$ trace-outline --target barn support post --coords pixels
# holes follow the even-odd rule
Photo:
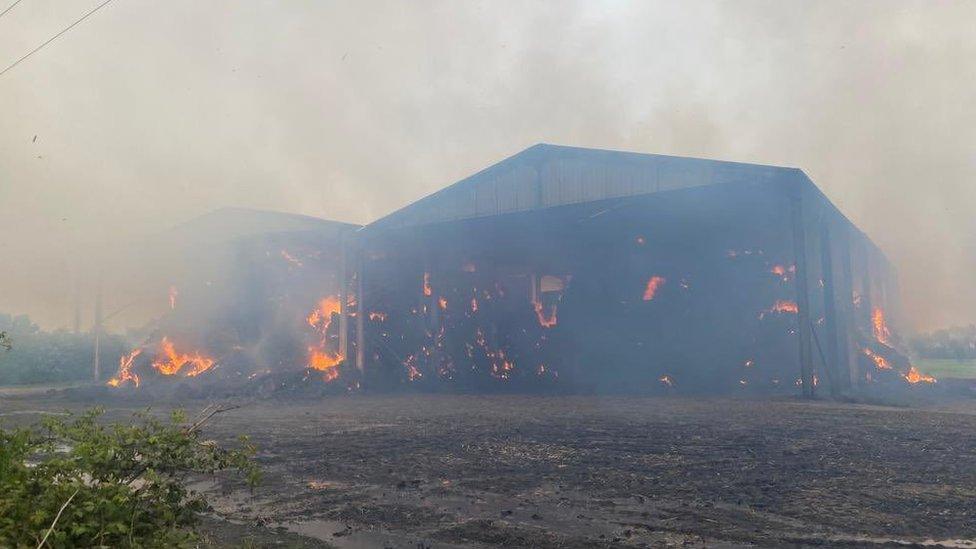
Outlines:
[[[853,272],[853,255],[854,251],[850,231],[844,230],[843,252],[840,256],[841,262],[841,277],[842,283],[841,294],[842,298],[840,302],[841,306],[839,319],[843,322],[838,326],[842,331],[842,353],[847,363],[850,385],[851,389],[857,389],[861,381],[861,374],[855,351],[856,347],[853,332],[857,325],[853,300],[855,284]]]
[[[823,281],[824,315],[824,331],[826,335],[826,368],[830,371],[829,382],[831,396],[835,398],[839,396],[841,389],[841,375],[838,357],[838,342],[840,335],[838,328],[836,302],[836,285],[834,280],[833,253],[833,245],[827,219],[821,221],[821,262]]]
[[[364,255],[360,249],[357,253],[356,284],[356,302],[357,306],[356,323],[356,359],[355,363],[357,368],[360,372],[364,371],[365,363],[365,336],[364,327],[365,307],[364,284]]]
[[[790,198],[791,214],[793,229],[793,242],[796,270],[796,280],[797,326],[801,387],[802,394],[805,398],[814,396],[812,359],[811,325],[809,314],[808,271],[807,267],[805,226],[803,213],[802,194],[803,190],[801,185],[799,181],[793,188]]]
[[[340,308],[339,323],[339,354],[344,359],[348,359],[348,312],[347,302],[348,298],[347,293],[348,280],[347,265],[347,241],[345,233],[340,235],[340,254],[338,279],[339,289],[339,304]]]
[[[100,376],[100,340],[103,327],[102,292],[102,277],[100,271],[96,278],[95,294],[93,328],[93,364],[92,373],[94,382],[98,383]]]

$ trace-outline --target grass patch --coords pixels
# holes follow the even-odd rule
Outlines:
[[[976,379],[976,359],[931,359],[921,358],[916,363],[916,367],[922,372],[940,378]]]

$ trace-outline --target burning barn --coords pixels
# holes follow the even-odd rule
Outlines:
[[[364,356],[359,358],[369,383],[382,386],[410,383],[423,386],[453,386],[466,390],[499,387],[596,391],[720,391],[747,390],[845,393],[882,378],[914,380],[916,373],[896,350],[899,319],[896,279],[883,254],[797,169],[538,144],[365,227],[359,234]]]
[[[142,376],[279,380],[282,372],[302,373],[302,381],[347,388],[484,391],[489,390],[614,392],[742,391],[846,394],[874,384],[934,382],[914,369],[901,351],[897,279],[883,254],[797,169],[538,144],[364,227],[298,217],[262,224],[238,219],[219,244],[201,242],[179,248],[177,265],[192,266],[192,275],[170,274],[169,307],[130,356],[122,357],[114,385],[132,385]],[[223,227],[227,219],[198,220]],[[212,233],[191,225],[181,231]]]
[[[156,303],[155,319],[147,327],[141,341],[129,354],[120,358],[119,369],[109,382],[111,386],[138,385],[147,378],[181,380],[192,378],[207,386],[206,380],[219,381],[222,388],[276,373],[318,370],[325,379],[335,379],[341,361],[331,321],[340,308],[336,297],[340,287],[339,259],[343,242],[359,226],[296,215],[243,209],[223,209],[195,219],[158,236],[142,249],[151,251],[137,262],[138,272],[129,277],[137,282],[136,303]]]

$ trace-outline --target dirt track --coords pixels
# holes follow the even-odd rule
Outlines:
[[[237,491],[216,497],[216,508],[222,515],[250,523],[278,525],[346,547],[484,546],[575,547],[690,545],[697,546],[870,545],[862,537],[914,540],[959,538],[976,539],[976,401],[965,402],[945,411],[779,401],[612,397],[442,396],[355,396],[303,402],[261,401],[224,415],[207,429],[218,440],[248,432],[260,446],[266,480],[252,497]],[[35,399],[0,402],[0,412],[31,407]],[[274,531],[256,528],[251,539],[264,543],[276,538]],[[239,542],[218,525],[210,525],[217,539]],[[125,417],[129,410],[113,408],[109,417]]]

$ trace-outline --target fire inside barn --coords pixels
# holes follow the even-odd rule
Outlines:
[[[135,348],[154,350],[153,376],[181,370],[199,375],[194,356],[174,350],[174,336],[206,350],[212,365],[222,361],[235,376],[249,378],[292,367],[334,384],[372,389],[569,391],[576,392],[719,392],[742,391],[850,394],[873,383],[935,381],[915,371],[902,351],[897,281],[883,253],[797,169],[538,144],[364,227],[325,222],[313,230],[267,232],[237,240],[232,252],[241,262],[228,274],[222,298],[201,286],[195,301],[210,312],[174,307],[151,334],[155,344]],[[116,386],[135,374],[133,361],[123,356]],[[211,334],[191,333],[205,315]]]

